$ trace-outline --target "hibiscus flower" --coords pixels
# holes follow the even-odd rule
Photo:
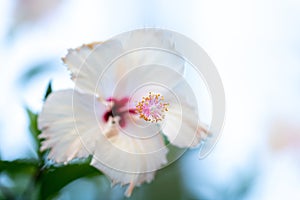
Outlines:
[[[156,171],[167,164],[168,145],[164,143],[163,134],[167,137],[171,144],[183,148],[195,147],[207,136],[207,130],[200,123],[197,111],[197,102],[189,85],[184,78],[184,74],[186,66],[183,57],[176,52],[176,43],[170,33],[154,29],[144,29],[130,32],[104,42],[98,42],[82,46],[78,48],[69,50],[63,60],[71,73],[71,77],[75,84],[74,89],[63,90],[54,92],[49,95],[39,116],[38,123],[41,133],[40,138],[43,139],[41,150],[50,149],[48,158],[58,163],[67,163],[76,158],[82,158],[92,155],[91,165],[103,172],[114,184],[128,185],[125,195],[130,196],[134,187],[153,180]]]

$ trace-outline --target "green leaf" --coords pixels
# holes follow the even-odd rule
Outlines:
[[[49,82],[44,98],[44,102],[46,100],[50,93],[51,95],[52,91],[52,82],[51,81]]]
[[[30,122],[29,128],[31,132],[34,136],[36,139],[37,137],[40,133],[41,132],[38,128],[38,124],[37,122],[38,116],[37,114],[32,112],[30,109],[26,108],[26,111],[29,118]]]
[[[36,77],[46,72],[53,70],[54,63],[53,60],[50,59],[50,60],[43,61],[31,67],[23,74],[21,76],[18,80],[20,85],[24,86],[28,85],[29,81],[30,81]]]
[[[163,138],[165,146],[166,145],[170,144],[170,142],[165,134],[161,133],[161,134]]]
[[[184,183],[182,179],[183,174],[182,173],[180,164],[177,160],[176,162],[164,168],[157,171],[155,177],[154,181],[149,184],[144,184],[140,187],[135,188],[131,198],[133,200],[137,200],[141,199],[145,200],[160,199],[170,199],[174,200],[179,199],[191,199],[186,196],[184,196],[186,193],[184,186]]]
[[[26,110],[30,123],[29,122],[29,127],[30,131],[35,143],[37,155],[43,160],[47,151],[41,152],[39,150],[41,146],[41,141],[38,137],[41,132],[38,128],[38,114],[33,112],[28,108],[26,108]],[[51,81],[50,81],[47,87],[47,89],[45,93],[44,100],[45,100],[52,91],[52,86]]]
[[[23,172],[30,171],[30,172],[35,170],[38,166],[38,162],[35,160],[22,160],[6,161],[0,160],[0,172],[5,171],[11,173]]]
[[[30,109],[26,108],[26,111],[30,122],[29,123],[29,129],[34,140],[36,145],[36,150],[38,155],[41,156],[41,154],[39,150],[40,148],[40,141],[38,137],[38,136],[41,132],[38,128],[38,121],[37,123],[38,116],[37,114],[32,112]]]
[[[93,167],[88,163],[83,163],[85,164],[71,164],[63,166],[57,167],[53,166],[45,170],[41,177],[41,191],[40,198],[43,199],[50,199],[56,195],[57,195],[60,190],[67,185],[73,181],[80,178],[85,177],[90,177],[94,176],[101,175],[100,171]]]
[[[39,164],[36,160],[30,159],[22,159],[24,160],[4,161],[0,160],[0,174],[9,177],[9,179],[14,183],[10,186],[5,186],[5,185],[1,188],[2,194],[3,192],[4,199],[31,199],[33,190],[30,190],[30,192],[26,193],[27,189],[32,185],[32,181],[34,176],[39,169]],[[0,186],[1,187],[1,183]]]

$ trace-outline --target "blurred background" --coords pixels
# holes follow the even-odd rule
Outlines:
[[[159,171],[154,181],[135,189],[131,199],[244,199],[248,200],[257,199],[269,200],[280,199],[300,199],[300,0],[254,0],[250,1],[228,0],[193,0],[182,1],[166,0],[162,1],[130,0],[125,1],[77,0],[0,0],[0,110],[0,157],[2,161],[0,165],[0,199],[19,198],[28,192],[32,181],[38,176],[34,176],[35,167],[19,168],[15,164],[9,165],[10,161],[37,158],[36,145],[29,128],[32,124],[26,108],[37,114],[40,111],[47,86],[51,80],[53,90],[73,87],[69,75],[60,58],[66,54],[68,48],[74,48],[84,43],[105,40],[120,33],[134,29],[148,27],[166,28],[183,34],[195,41],[206,51],[216,65],[222,79],[226,96],[226,120],[221,139],[212,153],[202,161],[198,159],[198,149],[188,151],[180,160],[170,166]],[[111,189],[109,181],[102,175],[93,173],[68,180],[51,194],[52,185],[61,184],[63,176],[52,176],[48,181],[49,187],[38,185],[33,187],[41,187],[50,194],[43,197],[50,199],[123,199],[124,188],[118,186]]]

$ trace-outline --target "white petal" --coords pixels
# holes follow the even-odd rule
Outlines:
[[[111,95],[115,96],[120,97],[127,95],[133,95],[137,92],[143,92],[143,95],[147,95],[150,92],[160,92],[161,94],[165,93],[165,90],[171,90],[171,88],[178,84],[179,81],[182,80],[182,72],[179,72],[184,69],[184,65],[182,63],[181,67],[176,69],[165,66],[153,64],[152,65],[140,66],[133,69],[123,74],[123,75],[120,79]],[[148,89],[152,88],[152,90]]]
[[[63,91],[53,92],[47,99],[42,111],[39,116],[38,121],[39,129],[43,131],[39,137],[43,139],[41,150],[51,149],[48,157],[57,162],[68,162],[74,158],[85,157],[92,153],[95,148],[95,139],[102,133],[97,123],[101,123],[101,114],[105,109],[103,105],[96,101],[94,97],[90,95],[80,93],[73,90],[65,90]]]
[[[166,113],[164,123],[162,126],[163,133],[167,136],[170,142],[175,145],[182,148],[187,147],[194,147],[198,145],[200,141],[206,139],[208,134],[207,127],[201,122],[199,118],[197,104],[197,100],[194,95],[192,90],[188,84],[184,81],[179,82],[177,86],[172,89],[172,93],[170,93],[165,96],[165,101],[169,103],[168,111]]]
[[[152,83],[164,85],[168,87],[174,86],[181,77],[184,72],[185,66],[185,60],[176,52],[175,45],[170,34],[166,34],[165,32],[152,29],[147,29],[143,30],[137,30],[124,35],[120,38],[115,38],[122,43],[123,53],[117,60],[116,59],[104,74],[107,76],[112,74],[116,74],[115,86],[111,92],[113,92],[108,96],[117,96],[119,97],[130,94],[136,89],[142,85],[148,83]]]
[[[152,137],[146,138],[135,138],[128,135],[123,130],[119,130],[118,134],[111,134],[115,135],[105,140],[98,140],[96,151],[91,164],[100,170],[110,178],[113,183],[119,183],[122,185],[129,184],[126,194],[128,197],[135,186],[138,186],[144,182],[150,182],[154,178],[154,174],[156,170],[160,169],[163,165],[167,163],[166,155],[167,153],[167,149],[164,144],[161,134],[152,135]],[[116,127],[110,127],[113,132],[116,130]],[[149,132],[149,135],[154,134]]]
[[[110,63],[120,54],[122,49],[121,45],[118,41],[110,40],[103,43],[95,43],[95,45],[84,45],[78,48],[69,50],[68,54],[63,59],[64,63],[68,66],[68,68],[71,72],[71,76],[75,83],[75,87],[86,93],[95,94],[100,96],[105,97],[105,89],[110,90],[113,85],[110,81],[110,77],[102,77],[103,73]],[[105,80],[104,87],[99,87],[104,79]]]
[[[172,35],[168,32],[158,29],[151,29],[147,28],[149,29],[141,29],[129,32],[127,34],[123,34],[121,39],[120,37],[121,42],[122,40],[122,45],[125,50],[130,50],[138,48],[147,47],[154,47],[168,49],[174,49],[175,44],[174,44]]]
[[[198,145],[203,138],[204,140],[207,136],[207,130],[198,120],[198,116],[195,110],[185,105],[180,106],[176,105],[171,105],[169,110],[165,117],[165,123],[163,126],[163,132],[168,138],[168,139],[172,144],[182,148],[187,147],[194,147]]]

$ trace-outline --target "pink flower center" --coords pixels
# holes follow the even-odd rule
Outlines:
[[[125,127],[126,125],[126,115],[129,114],[136,114],[136,113],[135,109],[129,109],[127,105],[129,101],[129,98],[126,97],[119,100],[111,97],[112,98],[109,98],[105,101],[112,103],[112,107],[108,111],[104,113],[103,118],[103,119],[106,123],[109,119],[109,117],[114,117],[118,116],[120,118],[119,123],[119,124],[121,127]]]
[[[168,108],[167,108],[169,104],[164,102],[164,97],[159,94],[153,94],[150,92],[149,91],[149,95],[145,97],[142,98],[142,101],[138,102],[138,103],[136,106],[136,110],[140,117],[141,118],[147,121],[154,122],[162,121],[164,119],[165,115],[165,111],[168,111]]]

